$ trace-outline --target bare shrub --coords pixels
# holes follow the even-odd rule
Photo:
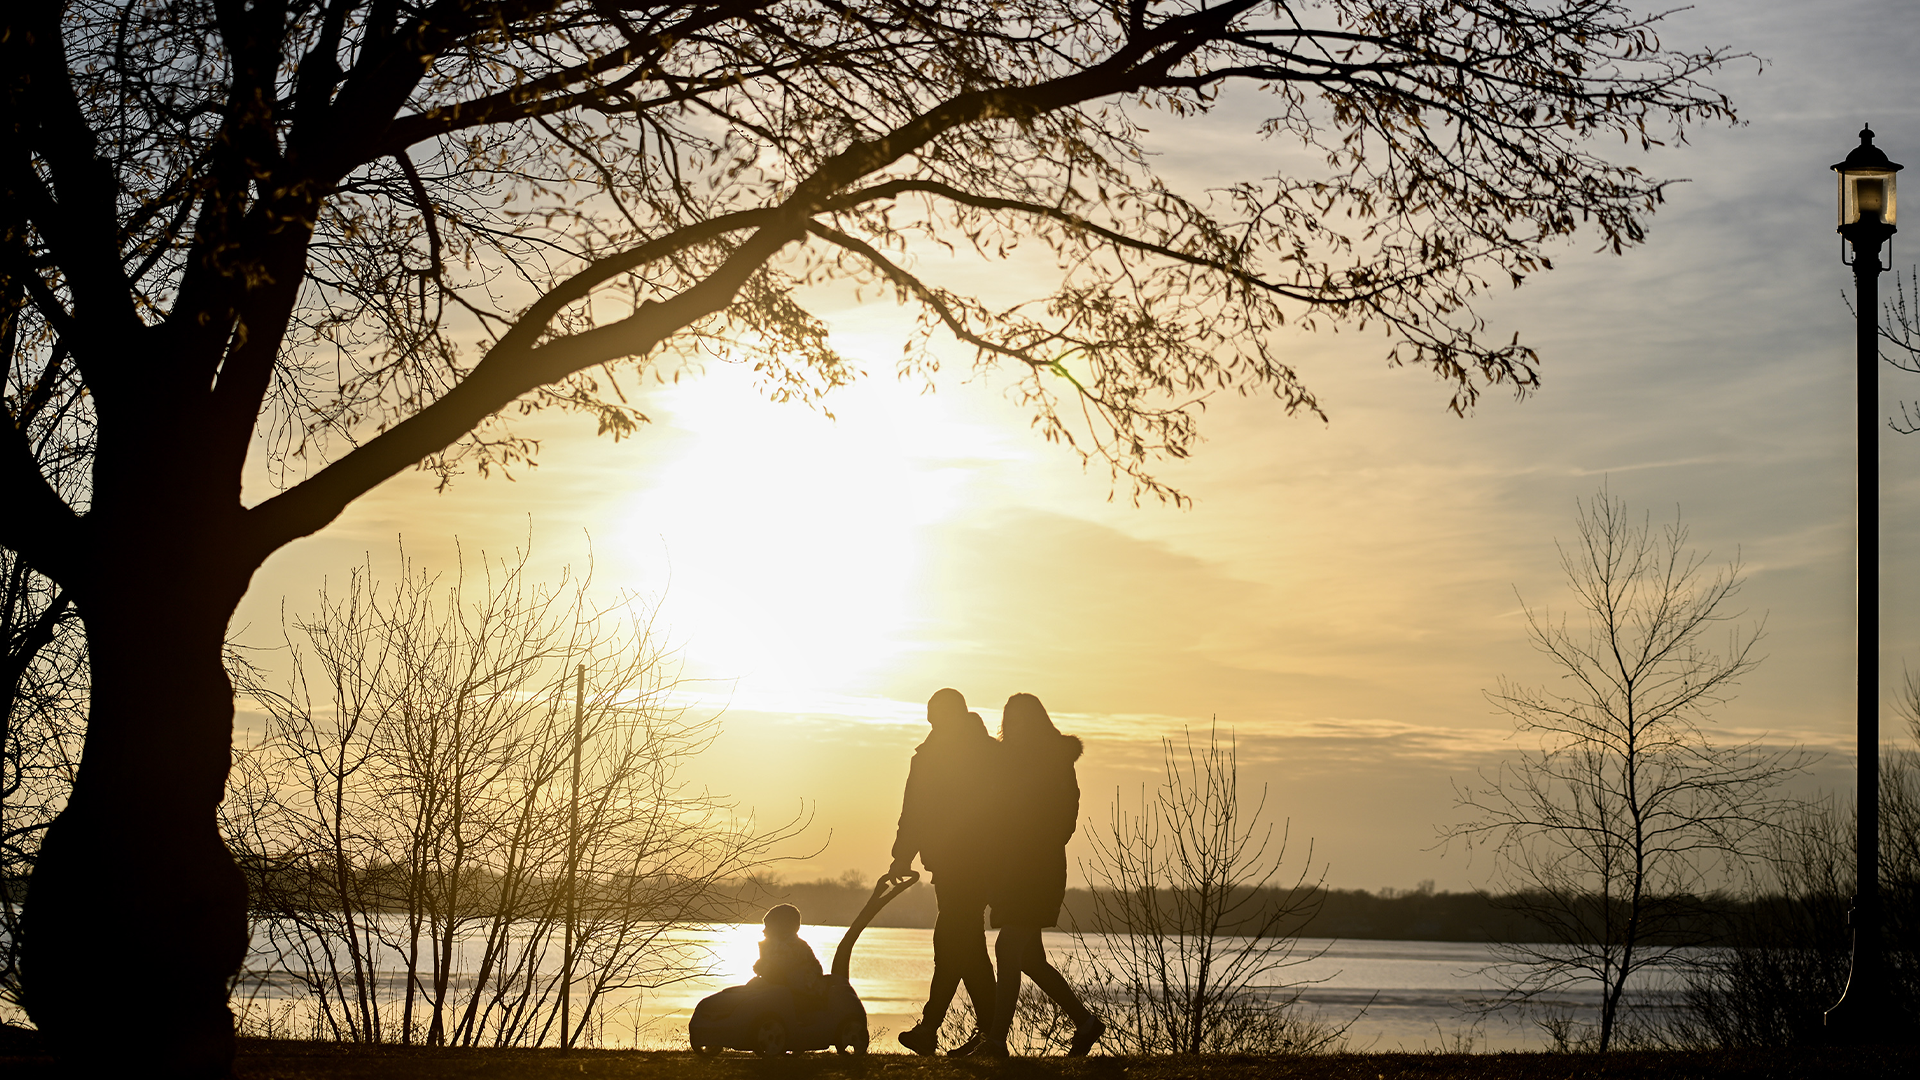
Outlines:
[[[1029,980],[1024,980],[1007,1040],[1010,1053],[1019,1056],[1038,1056],[1048,1054],[1064,1054],[1070,1046],[1075,1030],[1073,1022],[1055,1002]],[[957,1046],[969,1039],[979,1027],[971,1000],[962,994],[949,1011],[940,1031],[940,1045]],[[1082,966],[1072,957],[1050,956],[1050,960],[1084,1000],[1090,993]]]
[[[596,1008],[615,992],[663,986],[704,970],[698,951],[674,942],[674,930],[730,914],[732,893],[716,885],[751,873],[801,822],[762,831],[733,820],[729,803],[676,781],[677,765],[708,747],[717,727],[671,704],[679,670],[642,604],[630,596],[605,609],[590,602],[584,577],[549,587],[528,581],[525,557],[488,565],[473,589],[463,568],[445,581],[408,561],[390,586],[357,569],[340,594],[322,590],[318,611],[288,624],[293,676],[285,691],[246,687],[272,718],[269,738],[240,755],[228,815],[231,842],[249,870],[256,899],[256,936],[274,950],[273,968],[304,980],[326,1034],[337,1039],[467,1045],[570,1045],[598,1023]]]
[[[1850,799],[1832,799],[1808,806],[1778,841],[1757,895],[1730,923],[1730,945],[1685,981],[1684,1008],[1671,1023],[1671,1040],[1684,1046],[1720,1048],[1777,1047],[1826,1042],[1824,1013],[1840,999],[1851,971],[1851,936],[1847,920],[1857,876],[1856,847],[1857,816]],[[1888,1010],[1906,1026],[1920,1019],[1920,752],[1888,747],[1880,756],[1882,939],[1887,948]],[[1920,689],[1910,675],[1902,710],[1918,728],[1912,704],[1920,700]]]
[[[1302,1020],[1294,1010],[1303,983],[1286,981],[1282,974],[1320,954],[1296,954],[1297,936],[1324,896],[1311,873],[1311,846],[1297,876],[1283,873],[1288,833],[1262,821],[1266,793],[1244,804],[1237,786],[1237,745],[1230,734],[1223,744],[1216,726],[1199,745],[1189,732],[1181,741],[1164,740],[1164,780],[1150,797],[1143,787],[1136,811],[1125,810],[1116,794],[1106,829],[1089,833],[1094,855],[1082,868],[1092,888],[1092,914],[1080,937],[1087,999],[1111,1026],[1102,1044],[1127,1054],[1308,1052],[1332,1047],[1345,1031]]]

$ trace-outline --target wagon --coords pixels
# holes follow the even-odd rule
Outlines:
[[[833,1048],[838,1053],[866,1053],[870,1042],[865,1009],[849,980],[851,952],[858,937],[880,910],[918,881],[919,873],[910,871],[897,877],[880,877],[869,900],[840,941],[829,973],[823,976],[823,996],[796,995],[788,987],[757,978],[744,985],[726,988],[700,1001],[689,1022],[689,1042],[697,1053],[712,1053],[724,1048],[751,1051],[766,1055]]]

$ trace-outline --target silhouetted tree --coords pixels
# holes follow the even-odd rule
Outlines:
[[[253,872],[258,934],[274,956],[270,970],[294,975],[307,986],[315,1027],[344,1039],[466,1045],[572,1045],[610,993],[663,986],[704,972],[703,959],[673,939],[676,931],[732,912],[716,882],[753,872],[803,821],[759,832],[733,818],[731,804],[676,779],[677,766],[708,746],[718,727],[673,704],[677,664],[651,623],[651,608],[635,596],[596,608],[584,577],[549,586],[528,581],[524,556],[485,567],[484,580],[469,583],[464,568],[444,579],[403,558],[399,578],[386,586],[357,569],[340,594],[320,593],[318,610],[287,627],[294,672],[285,691],[246,686],[270,717],[266,740],[241,754],[227,813],[231,842]],[[563,954],[569,939],[578,959],[568,973]]]
[[[84,723],[87,670],[83,635],[68,596],[10,552],[0,551],[0,1000],[20,1005],[19,969],[20,917],[26,882],[37,857],[41,835],[62,808],[79,758]]]
[[[60,587],[13,551],[0,546],[0,1000],[20,1005],[19,961],[21,902],[27,878],[37,858],[42,834],[64,804],[79,757],[86,710],[88,669],[84,634],[69,590]],[[0,295],[0,360],[6,365],[9,417],[18,429],[16,449],[24,452],[49,484],[66,498],[84,500],[87,463],[92,445],[92,418],[77,385],[41,384],[31,378],[47,342],[36,337],[26,300],[17,282]]]
[[[1343,1031],[1304,1020],[1290,1011],[1300,997],[1299,981],[1288,982],[1287,972],[1319,954],[1296,954],[1296,937],[1325,898],[1318,881],[1311,881],[1311,845],[1297,876],[1283,870],[1288,836],[1263,819],[1266,795],[1244,801],[1238,789],[1237,745],[1210,728],[1206,742],[1163,740],[1164,780],[1149,794],[1143,787],[1137,808],[1129,812],[1116,794],[1107,828],[1089,831],[1092,855],[1081,867],[1092,889],[1089,924],[1075,928],[1106,936],[1106,948],[1085,949],[1084,965],[1110,1026],[1107,1043],[1129,1054],[1303,1052],[1324,1049]]]
[[[1639,241],[1664,183],[1587,147],[1598,136],[1644,148],[1731,110],[1701,79],[1731,54],[1666,48],[1646,17],[1613,0],[1060,3],[1056,0],[627,3],[616,0],[76,0],[8,5],[0,26],[6,140],[0,294],[19,295],[32,360],[9,371],[0,461],[0,541],[69,593],[85,621],[93,674],[88,740],[70,804],[46,836],[28,905],[24,965],[30,1014],[53,1044],[75,1054],[138,1047],[148,1074],[223,1074],[232,1050],[225,984],[245,953],[244,884],[214,825],[228,767],[233,691],[220,662],[226,623],[261,562],[397,472],[513,466],[534,447],[496,418],[503,410],[576,409],[618,438],[642,420],[616,375],[698,351],[750,362],[771,397],[810,401],[857,375],[795,289],[827,280],[880,287],[923,313],[899,373],[931,379],[934,342],[954,340],[1006,375],[1044,433],[1101,458],[1140,492],[1167,494],[1147,465],[1191,450],[1200,402],[1219,389],[1274,395],[1288,411],[1318,408],[1266,332],[1288,320],[1387,326],[1395,361],[1438,373],[1463,411],[1487,384],[1535,385],[1532,350],[1482,326],[1466,305],[1484,286],[1548,267],[1544,246],[1586,227],[1615,252]],[[1211,110],[1225,100],[1260,108],[1275,174],[1228,177],[1207,195],[1177,193],[1156,175],[1142,125]],[[169,928],[144,959],[172,982],[111,1041],[96,1038],[96,977],[121,957],[94,929],[130,906]],[[84,498],[53,489],[19,437],[19,404],[49,386],[100,425]],[[1033,297],[971,295],[938,280],[948,246],[1058,272]],[[280,491],[242,491],[248,455],[258,455]]]
[[[1762,627],[1729,628],[1724,653],[1707,639],[1742,615],[1729,609],[1743,581],[1737,559],[1709,578],[1679,519],[1656,532],[1604,488],[1579,509],[1577,545],[1559,548],[1562,567],[1582,615],[1577,629],[1550,610],[1527,608],[1529,637],[1570,689],[1565,693],[1503,681],[1488,699],[1539,745],[1482,774],[1480,785],[1458,790],[1469,820],[1442,830],[1446,837],[1493,848],[1495,887],[1554,936],[1547,944],[1498,944],[1493,972],[1506,986],[1505,1004],[1529,1005],[1548,992],[1572,987],[1599,988],[1602,1003],[1597,1031],[1580,1035],[1558,1018],[1560,1038],[1606,1051],[1622,1035],[1629,982],[1646,972],[1695,966],[1711,928],[1700,903],[1702,895],[1744,879],[1749,860],[1765,854],[1798,806],[1778,786],[1801,769],[1803,755],[1749,744],[1717,746],[1707,732],[1708,714],[1761,659],[1753,654]]]

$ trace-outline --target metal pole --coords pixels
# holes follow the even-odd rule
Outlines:
[[[1867,986],[1877,1000],[1881,986],[1879,866],[1879,655],[1879,429],[1877,320],[1878,310],[1879,242],[1866,251],[1856,246],[1855,272],[1858,304],[1856,335],[1859,410],[1860,650],[1857,710],[1858,775],[1857,878],[1855,959],[1856,971],[1864,962],[1871,970]]]
[[[1841,228],[1853,251],[1857,296],[1856,348],[1858,459],[1858,601],[1857,753],[1858,763],[1856,858],[1857,887],[1850,919],[1853,936],[1852,967],[1842,1000],[1826,1013],[1826,1024],[1839,1038],[1855,1042],[1884,1040],[1880,1011],[1884,1002],[1884,959],[1882,950],[1879,875],[1879,496],[1878,303],[1877,290],[1881,244],[1895,232],[1875,216]]]
[[[564,977],[561,995],[561,1034],[563,1051],[571,1049],[574,1035],[570,1029],[570,1002],[575,960],[574,956],[577,912],[576,889],[578,855],[579,795],[583,736],[584,688],[584,664],[576,664],[576,705],[574,719],[571,786],[566,877],[566,912],[565,916]]]

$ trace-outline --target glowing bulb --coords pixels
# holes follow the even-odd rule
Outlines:
[[[1877,177],[1869,178],[1864,177],[1857,180],[1855,188],[1857,209],[1862,216],[1869,215],[1879,216],[1884,210],[1884,181]]]

